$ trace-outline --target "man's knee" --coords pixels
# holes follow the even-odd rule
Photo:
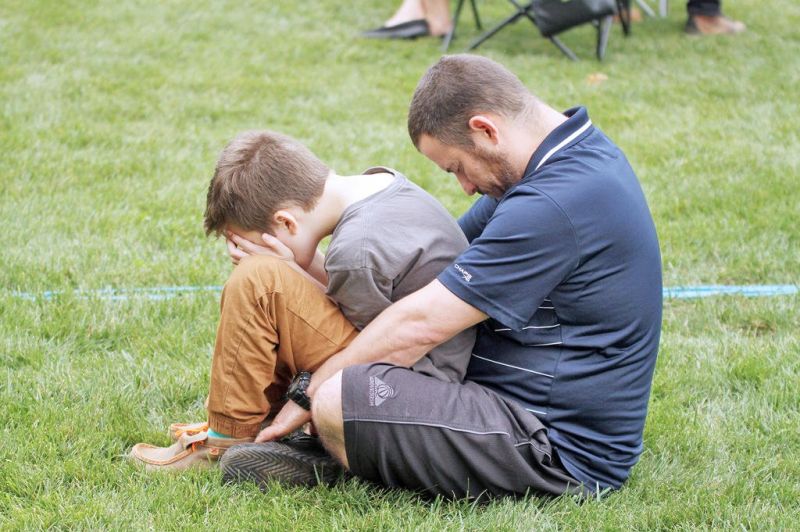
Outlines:
[[[344,444],[344,435],[342,405],[342,371],[340,370],[321,385],[313,396],[312,418],[323,443],[330,453],[346,467],[348,466]]]
[[[314,395],[312,411],[312,415],[318,428],[320,424],[327,425],[331,422],[341,424],[342,418],[342,401],[341,397],[342,375],[341,370],[322,383]]]

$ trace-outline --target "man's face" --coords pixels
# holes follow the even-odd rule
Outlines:
[[[465,148],[447,145],[428,135],[422,135],[419,142],[419,151],[435,163],[446,172],[454,174],[465,193],[470,196],[476,192],[493,197],[499,198],[515,183],[519,180],[519,176],[515,176],[507,159],[499,148],[493,147],[484,147],[476,144],[471,148]]]

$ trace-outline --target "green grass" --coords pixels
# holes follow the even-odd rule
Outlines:
[[[175,476],[147,476],[121,458],[138,441],[166,443],[165,427],[171,421],[201,418],[219,302],[213,293],[182,296],[168,301],[106,301],[64,296],[51,301],[25,301],[11,292],[223,283],[231,268],[220,243],[202,237],[205,191],[216,157],[226,141],[242,129],[268,127],[297,136],[340,172],[357,172],[375,163],[397,167],[437,196],[456,215],[470,204],[454,182],[414,150],[404,129],[407,104],[420,74],[439,56],[438,41],[368,42],[355,36],[388,16],[390,2],[145,2],[0,0],[0,324],[0,528],[219,529],[615,529],[694,528],[797,529],[800,525],[800,307],[799,296],[758,299],[730,298],[666,302],[663,338],[645,435],[645,452],[624,489],[602,500],[579,504],[569,499],[502,501],[485,506],[420,500],[406,493],[380,491],[355,480],[327,490],[221,486],[217,472]],[[615,31],[605,63],[591,60],[592,31],[572,31],[564,40],[586,59],[572,64],[524,22],[504,31],[480,50],[512,68],[534,92],[558,108],[586,104],[594,121],[627,152],[649,198],[661,239],[666,283],[800,284],[800,127],[800,6],[795,1],[727,1],[727,13],[748,23],[748,33],[734,38],[690,39],[681,33],[683,2],[673,2],[670,18],[644,21],[626,41]],[[484,18],[497,20],[507,12],[503,2],[481,2]],[[476,33],[466,18],[455,49]],[[597,71],[609,77],[599,86],[586,82]]]

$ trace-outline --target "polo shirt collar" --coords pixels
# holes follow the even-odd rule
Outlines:
[[[557,152],[576,143],[592,132],[594,128],[585,107],[575,107],[563,112],[568,119],[551,132],[534,152],[525,171],[523,179],[529,177],[548,162]]]

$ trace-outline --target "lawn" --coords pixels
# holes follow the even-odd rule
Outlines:
[[[144,474],[122,458],[136,441],[167,444],[166,426],[172,421],[201,419],[218,310],[218,292],[200,290],[162,299],[101,297],[91,290],[222,285],[231,269],[221,242],[203,237],[202,220],[206,188],[217,156],[227,140],[243,129],[272,128],[300,138],[340,173],[355,173],[377,163],[397,168],[438,197],[455,216],[471,204],[454,181],[415,151],[404,128],[407,105],[420,74],[440,56],[439,41],[375,42],[358,39],[358,31],[378,25],[393,3],[367,0],[352,2],[62,1],[0,0],[0,440],[0,529],[352,529],[774,529],[800,529],[800,295],[750,299],[732,296],[665,302],[664,330],[645,434],[645,451],[629,482],[617,493],[581,504],[567,498],[499,501],[485,506],[420,499],[403,492],[381,491],[358,481],[313,490],[221,485],[218,471],[177,476]],[[590,28],[570,32],[564,39],[584,60],[571,63],[523,21],[482,46],[480,52],[506,64],[539,96],[559,109],[586,104],[594,122],[623,148],[641,178],[661,239],[666,286],[716,284],[800,284],[800,97],[800,4],[791,0],[726,2],[727,13],[749,24],[741,37],[689,38],[682,34],[683,2],[672,2],[669,18],[644,20],[627,40],[614,30],[605,63],[593,60]],[[505,2],[479,2],[487,23],[506,15]],[[462,49],[476,32],[466,16],[453,50]]]

